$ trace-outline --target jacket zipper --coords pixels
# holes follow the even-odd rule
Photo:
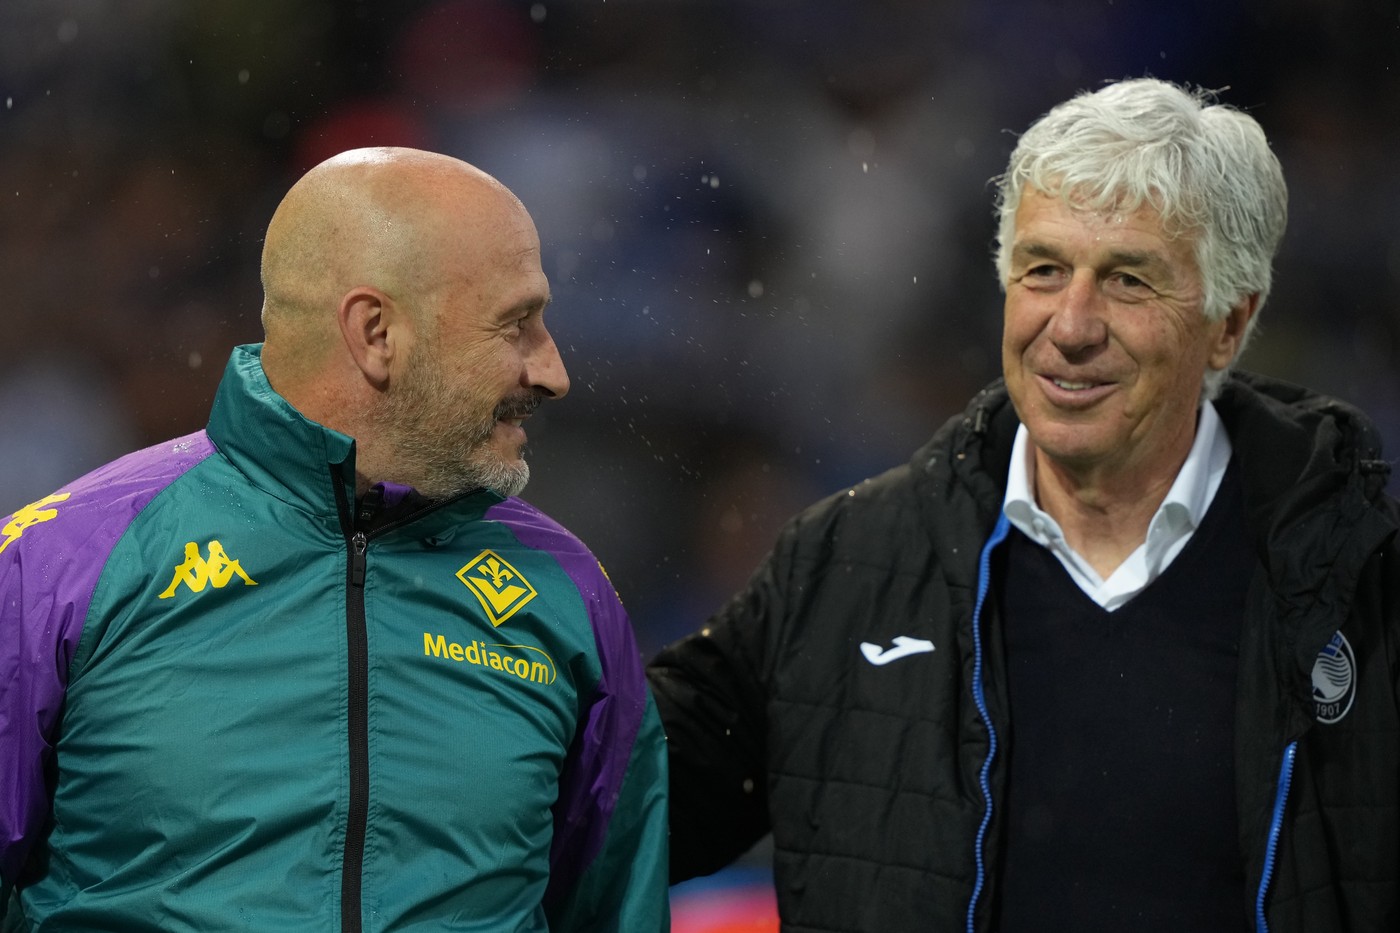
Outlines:
[[[350,555],[346,607],[347,645],[347,698],[348,766],[349,794],[342,868],[341,925],[343,933],[358,933],[361,929],[361,889],[369,787],[367,717],[367,640],[363,589],[366,569],[367,535],[357,530],[349,539]]]
[[[369,788],[367,713],[368,709],[368,659],[364,587],[367,566],[368,530],[381,502],[376,490],[366,495],[356,515],[350,512],[343,484],[332,471],[337,501],[342,516],[353,515],[345,535],[348,552],[346,597],[348,798],[341,875],[341,928],[344,933],[359,933],[362,929],[362,882]]]
[[[1265,913],[1265,904],[1275,868],[1275,863],[1287,800],[1291,786],[1292,772],[1296,758],[1297,742],[1293,741],[1285,748],[1278,778],[1275,801],[1267,843],[1264,865],[1256,899],[1256,933],[1268,933],[1268,925]]]
[[[986,806],[976,837],[975,848],[976,877],[967,912],[967,933],[975,933],[975,914],[986,880],[986,871],[984,845],[992,817],[993,804],[990,783],[990,773],[998,746],[997,734],[990,717],[985,698],[983,675],[984,670],[981,625],[983,609],[990,586],[990,560],[992,551],[1007,537],[1010,525],[1003,512],[983,548],[979,559],[978,584],[972,626],[974,646],[974,668],[972,691],[977,709],[988,731],[989,741],[987,756],[980,770],[979,783]]]
[[[347,665],[347,726],[349,794],[342,865],[341,892],[341,933],[362,933],[362,880],[370,783],[368,753],[368,652],[364,586],[367,570],[367,552],[369,539],[417,519],[426,509],[374,526],[383,504],[382,488],[376,486],[369,489],[353,514],[339,474],[333,468],[332,478],[341,518],[349,516],[353,519],[345,523],[348,553],[346,599]],[[469,495],[474,490],[431,505],[435,509]]]

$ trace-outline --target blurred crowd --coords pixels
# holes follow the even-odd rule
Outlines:
[[[349,0],[9,0],[0,5],[0,330],[12,341],[0,377],[0,515],[13,510],[119,453],[201,428],[230,347],[260,339],[258,265],[262,231],[282,192],[310,165],[346,147],[392,143],[446,151],[493,173],[520,195],[538,223],[555,300],[548,319],[574,379],[571,395],[533,419],[530,498],[583,536],[609,568],[648,652],[693,627],[742,582],[793,510],[874,471],[901,461],[999,368],[1000,292],[991,267],[991,185],[1021,128],[1062,98],[1117,77],[1151,75],[1215,89],[1266,127],[1291,183],[1291,221],[1258,337],[1243,365],[1332,392],[1365,408],[1380,425],[1391,461],[1400,456],[1400,230],[1389,214],[1400,202],[1400,17],[1386,0],[1182,0],[1169,4],[1103,0],[823,0],[444,0],[388,4]]]

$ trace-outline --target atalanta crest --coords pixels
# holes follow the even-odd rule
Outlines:
[[[1357,670],[1352,648],[1341,633],[1337,632],[1318,655],[1311,673],[1312,689],[1316,720],[1324,724],[1336,723],[1348,713],[1355,698]]]

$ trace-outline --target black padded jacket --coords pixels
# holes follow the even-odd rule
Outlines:
[[[988,930],[996,892],[1007,705],[994,600],[987,599],[989,556],[1006,532],[1001,506],[1017,418],[999,382],[982,392],[905,465],[835,494],[794,517],[745,588],[698,632],[661,651],[648,673],[668,733],[672,781],[672,880],[714,872],[772,831],[775,881],[783,931],[935,932]],[[1240,636],[1235,725],[1235,766],[1240,855],[1249,885],[1241,900],[1241,929],[1318,932],[1400,930],[1400,508],[1383,492],[1390,466],[1381,460],[1377,435],[1362,414],[1344,404],[1277,381],[1237,373],[1216,401],[1242,472],[1247,520],[1257,556]],[[902,646],[908,655],[897,663],[873,664],[865,655]]]

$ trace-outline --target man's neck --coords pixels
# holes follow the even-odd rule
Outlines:
[[[1121,477],[1110,478],[1079,475],[1051,461],[1036,451],[1034,489],[1038,505],[1058,523],[1068,545],[1084,558],[1102,578],[1107,579],[1119,565],[1145,541],[1152,518],[1170,490],[1180,464],[1168,473],[1128,482]]]

